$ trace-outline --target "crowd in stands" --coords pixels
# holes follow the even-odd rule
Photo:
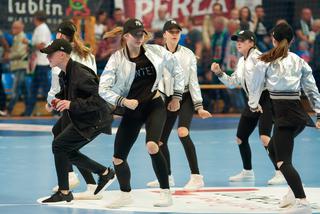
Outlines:
[[[183,28],[180,44],[186,46],[196,54],[198,62],[198,77],[200,84],[221,84],[209,69],[212,62],[219,63],[220,67],[230,76],[233,72],[240,56],[236,48],[236,42],[230,40],[230,36],[241,30],[249,30],[255,33],[257,41],[257,47],[262,53],[272,48],[271,38],[269,33],[273,26],[287,20],[281,19],[269,26],[265,20],[265,14],[263,5],[257,5],[253,11],[246,7],[232,9],[227,17],[223,12],[223,7],[219,2],[212,5],[212,13],[204,17],[202,26],[196,25],[194,17],[186,17],[182,24]],[[51,40],[51,32],[45,22],[45,13],[35,13],[34,22],[35,27],[31,40],[24,34],[24,25],[22,21],[13,21],[11,34],[13,38],[12,44],[8,44],[0,28],[0,40],[1,54],[0,77],[5,70],[11,72],[13,79],[11,93],[6,97],[1,79],[0,92],[0,116],[11,115],[16,102],[20,99],[24,101],[26,108],[22,115],[27,116],[34,114],[34,106],[38,97],[45,97],[49,89],[50,79],[50,69],[46,58],[37,57],[38,50]],[[309,63],[312,67],[318,88],[320,87],[320,19],[314,19],[311,8],[301,8],[300,17],[293,25],[296,35],[290,50]],[[95,34],[96,43],[95,52],[98,74],[101,74],[108,59],[120,46],[120,39],[112,36],[112,31],[117,27],[121,27],[126,19],[123,10],[116,7],[111,17],[104,11],[98,11],[96,15]],[[241,89],[217,89],[213,90],[203,89],[204,107],[213,113],[221,113],[240,112],[247,100]],[[166,7],[160,6],[156,17],[152,22],[149,31],[153,36],[149,42],[156,44],[163,45],[162,30],[164,23],[171,18]],[[219,100],[223,100],[223,105],[217,105]],[[30,82],[26,88],[26,78]],[[33,54],[36,60],[32,61]]]

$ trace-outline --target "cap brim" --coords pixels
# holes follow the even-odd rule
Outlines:
[[[172,25],[165,29],[164,31],[167,31],[173,29],[177,29],[181,31],[182,31],[182,28],[178,25],[174,25],[176,24]]]
[[[145,33],[146,35],[147,33],[144,28],[137,28],[139,29],[135,29],[128,32],[129,33],[135,33],[141,31]]]
[[[40,52],[46,54],[51,54],[55,52],[56,50],[50,46],[47,47],[42,49],[41,48]]]
[[[237,41],[239,37],[238,35],[232,35],[231,38],[232,41]]]

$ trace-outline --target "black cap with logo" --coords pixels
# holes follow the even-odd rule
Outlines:
[[[131,19],[127,20],[124,24],[123,29],[123,34],[130,33],[135,33],[139,31],[143,31],[146,35],[148,33],[145,31],[143,23],[140,20],[136,19]]]
[[[71,43],[64,39],[57,39],[53,41],[47,46],[47,47],[40,50],[40,52],[47,54],[51,54],[57,51],[61,51],[66,53],[69,54],[71,53],[72,49]]]
[[[239,39],[244,40],[242,41],[249,40],[250,40],[254,42],[255,44],[256,42],[256,38],[254,33],[248,30],[243,30],[241,31],[240,31],[236,34],[231,36],[231,40],[236,41]]]
[[[163,29],[163,33],[168,30],[173,29],[175,28],[180,30],[181,32],[182,30],[182,29],[180,25],[174,20],[171,20],[167,21],[164,25]]]
[[[273,38],[279,42],[285,39],[290,43],[293,38],[294,34],[293,30],[291,26],[285,23],[281,23],[277,25],[271,30]]]
[[[72,38],[77,30],[76,26],[73,22],[69,21],[65,21],[63,22],[58,26],[57,31],[58,32],[59,32],[71,38]]]

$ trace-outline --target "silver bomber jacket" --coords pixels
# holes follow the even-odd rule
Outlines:
[[[197,61],[195,56],[193,52],[189,49],[185,47],[179,45],[176,52],[172,53],[177,59],[181,66],[183,70],[184,78],[184,92],[190,91],[188,92],[190,92],[193,103],[195,110],[197,110],[202,107],[203,107],[202,102],[203,100],[201,95],[201,91],[198,80],[197,73]],[[174,90],[173,91],[174,81],[169,72],[165,68],[164,74],[163,81],[160,81],[159,86],[159,90],[166,94],[167,95],[172,95]]]
[[[265,63],[260,60],[255,69],[255,70],[252,74],[251,80],[252,84],[250,84],[249,91],[249,99],[248,103],[251,108],[255,108],[257,107],[260,96],[265,85],[269,92],[272,99],[298,99],[302,88],[309,100],[312,107],[319,117],[320,113],[320,95],[316,86],[314,77],[313,77],[311,68],[305,61],[295,54],[289,51],[287,58],[279,59],[272,63]],[[273,98],[273,94],[275,95]]]
[[[241,85],[248,97],[248,87],[249,89],[251,83],[250,79],[257,63],[259,62],[258,58],[261,54],[261,52],[256,49],[251,49],[247,58],[245,59],[243,55],[238,61],[237,66],[235,70],[232,74],[233,75],[229,76],[225,73],[224,72],[219,76],[218,76],[220,81],[225,85],[230,88],[234,88],[237,86]]]
[[[112,54],[100,78],[99,89],[99,95],[105,100],[112,105],[117,106],[122,106],[122,101],[128,94],[135,76],[136,64],[129,60],[125,49],[121,49]],[[164,70],[166,68],[170,73],[174,79],[174,91],[173,96],[181,99],[182,97],[184,86],[184,78],[183,71],[175,56],[163,47],[158,45],[145,44],[143,47],[145,50],[145,55],[151,62],[155,68],[156,72],[156,79],[154,84],[152,88],[152,91],[159,89],[159,84],[161,80],[163,81],[165,85],[170,84],[162,79]],[[171,94],[165,94],[168,96]]]

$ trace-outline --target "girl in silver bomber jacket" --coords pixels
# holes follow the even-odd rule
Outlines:
[[[292,40],[294,34],[290,25],[282,23],[277,25],[273,30],[272,37],[274,48],[260,57],[261,62],[258,63],[251,77],[253,84],[248,88],[249,92],[249,99],[248,103],[253,112],[261,109],[258,103],[259,98],[264,87],[269,91],[273,110],[275,123],[272,137],[268,147],[269,155],[273,161],[282,172],[290,188],[289,191],[283,198],[279,205],[281,207],[289,207],[287,213],[311,213],[312,211],[306,197],[300,176],[296,169],[293,167],[292,159],[294,144],[294,138],[301,133],[305,126],[315,126],[320,129],[320,97],[310,66],[302,59],[293,53],[289,52],[289,45]],[[300,95],[301,87],[307,96],[313,109],[317,114],[317,120],[316,124],[310,122],[309,116],[305,111],[300,100]]]
[[[211,117],[211,114],[207,111],[203,109],[202,102],[202,98],[197,76],[197,62],[194,53],[189,49],[179,45],[178,42],[180,38],[181,28],[177,22],[173,20],[168,20],[163,27],[163,35],[165,39],[165,47],[177,58],[183,69],[184,75],[184,92],[182,97],[180,110],[176,112],[167,111],[166,121],[159,144],[161,152],[163,153],[166,159],[169,173],[169,184],[174,187],[174,180],[171,174],[170,157],[168,146],[168,139],[178,116],[179,116],[178,127],[178,134],[188,160],[191,173],[190,180],[184,187],[185,190],[194,191],[204,186],[203,176],[200,175],[195,147],[190,137],[189,132],[191,122],[195,111],[203,118]],[[173,94],[172,85],[174,84],[174,80],[168,72],[164,72],[164,82],[173,82],[169,84],[161,84],[159,88],[167,94]],[[158,187],[159,185],[158,179],[147,183],[147,186],[152,187]],[[168,102],[172,97],[167,97]]]
[[[260,99],[259,102],[263,110],[263,114],[258,112],[251,112],[249,107],[247,104],[241,115],[237,130],[237,142],[240,152],[243,165],[243,170],[238,174],[229,178],[229,181],[233,182],[246,181],[253,181],[255,178],[252,167],[251,154],[251,149],[249,143],[249,138],[258,123],[260,138],[266,150],[270,141],[272,126],[272,113],[270,99],[268,91],[264,90]],[[235,72],[230,76],[222,72],[218,64],[213,63],[211,67],[212,71],[219,77],[219,80],[229,87],[234,87],[241,85],[247,96],[249,96],[248,89],[253,83],[250,79],[252,73],[258,61],[258,57],[262,54],[255,47],[255,43],[256,41],[254,33],[246,30],[247,31],[241,31],[237,34],[232,36],[231,39],[237,42],[237,50],[243,55],[239,60]],[[268,181],[268,185],[284,184],[285,180],[281,172],[274,163],[275,172],[275,176]]]
[[[174,93],[168,105],[169,111],[177,111],[180,107],[180,101],[182,97],[184,86],[184,79],[182,69],[177,60],[171,53],[161,46],[144,44],[147,34],[141,21],[136,19],[129,19],[125,24],[121,31],[122,35],[122,43],[123,49],[116,51],[110,58],[101,76],[99,90],[100,96],[109,103],[115,106],[125,107],[125,111],[118,129],[115,140],[113,160],[118,181],[119,181],[121,193],[119,198],[107,205],[110,208],[117,208],[125,206],[132,203],[130,179],[130,170],[127,160],[129,153],[139,134],[142,125],[145,124],[146,132],[146,147],[151,158],[154,171],[160,183],[160,199],[153,204],[157,207],[166,207],[172,205],[172,199],[169,187],[168,173],[166,165],[165,159],[159,149],[158,143],[160,139],[166,116],[166,109],[165,104],[159,92],[159,83],[162,79],[164,68],[168,69],[174,79]]]

